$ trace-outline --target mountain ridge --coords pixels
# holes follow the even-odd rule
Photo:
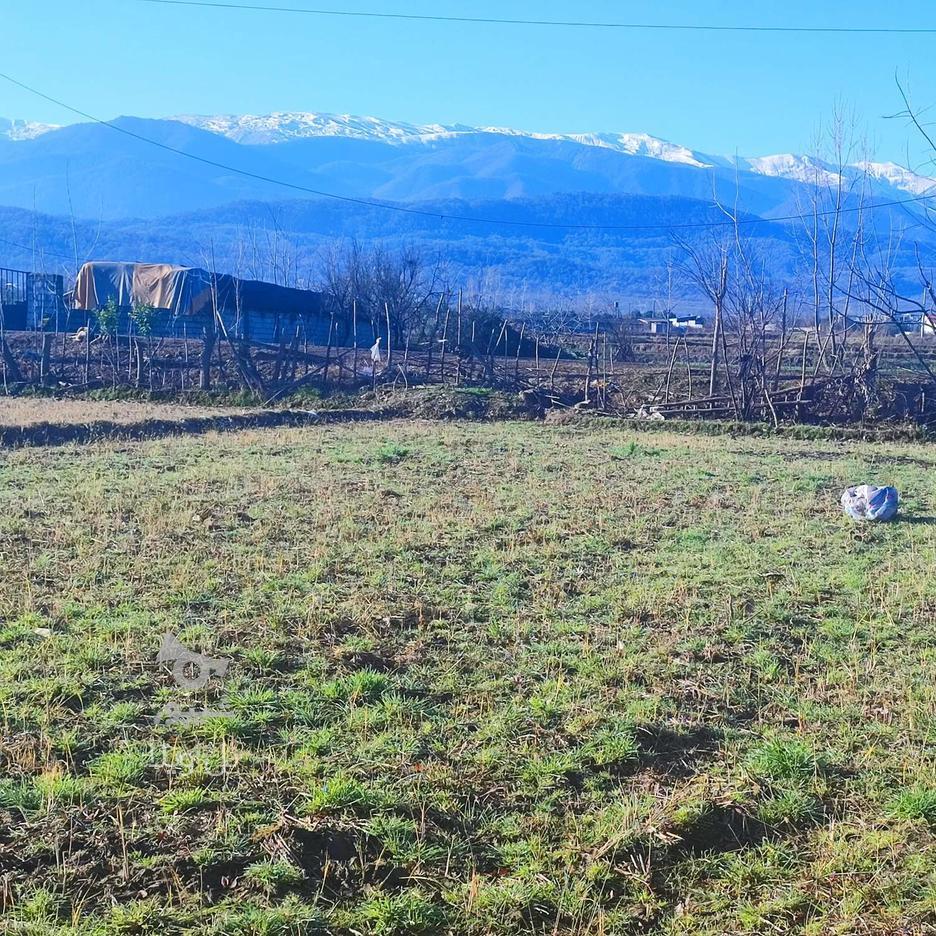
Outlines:
[[[313,112],[275,112],[265,115],[180,115],[169,118],[223,135],[237,142],[269,145],[327,136],[345,136],[350,138],[376,140],[400,145],[417,142],[430,142],[470,134],[522,137],[533,140],[567,141],[611,150],[626,155],[636,155],[703,168],[736,168],[764,175],[777,176],[803,182],[827,182],[835,170],[831,163],[804,154],[784,153],[747,157],[709,154],[642,132],[615,131],[564,133],[533,131],[506,127],[433,124],[422,125],[347,114],[320,114]],[[891,162],[863,160],[847,163],[848,168],[860,171],[867,169],[872,177],[917,195],[933,189],[936,179]]]
[[[315,139],[336,138],[376,142],[398,147],[416,144],[430,145],[474,135],[570,143],[607,150],[626,156],[639,156],[701,169],[728,168],[810,184],[831,184],[837,176],[837,169],[829,162],[805,154],[783,153],[746,157],[709,154],[642,132],[606,132],[553,133],[494,126],[472,126],[464,124],[417,124],[369,116],[296,111],[265,114],[176,115],[163,119],[194,127],[243,145],[273,146]],[[915,196],[934,191],[936,179],[889,161],[860,160],[849,163],[846,168],[850,176],[865,172],[873,179]],[[0,137],[16,142],[36,139],[64,128],[57,125],[0,118]]]

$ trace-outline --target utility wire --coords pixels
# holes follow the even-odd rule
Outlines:
[[[188,152],[139,134],[127,128],[105,120],[66,103],[0,71],[0,78],[57,106],[128,137],[195,162],[248,178],[303,193],[374,209],[398,212],[438,220],[517,228],[530,228],[562,230],[629,231],[668,231],[757,225],[806,220],[814,218],[928,201],[936,197],[935,193],[863,205],[769,218],[761,217],[730,219],[710,222],[686,222],[667,224],[602,225],[503,219],[444,213],[350,196],[316,189],[246,170]]]
[[[37,248],[34,246],[29,246],[5,239],[0,238],[0,244],[23,251],[24,253],[39,254],[51,257],[58,260],[64,260],[74,264],[75,257],[62,254],[42,248]]]
[[[310,15],[319,16],[471,24],[635,30],[763,33],[863,34],[868,35],[896,34],[901,35],[936,35],[936,27],[876,27],[736,25],[595,21],[531,19],[470,16],[455,16],[360,10],[342,10],[230,3],[217,0],[137,0],[137,2],[175,6]]]

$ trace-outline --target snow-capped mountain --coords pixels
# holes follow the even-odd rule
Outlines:
[[[703,153],[644,133],[548,133],[493,126],[444,125],[438,124],[421,125],[364,116],[290,112],[265,115],[225,115],[213,116],[181,115],[171,119],[223,136],[238,143],[256,145],[269,145],[328,137],[358,139],[394,145],[431,144],[466,136],[482,134],[490,136],[570,143],[704,169],[735,167],[754,174],[809,184],[832,185],[838,173],[832,165],[814,157],[788,153],[757,157],[727,157]],[[872,179],[915,196],[932,191],[936,181],[891,162],[855,162],[849,168],[855,173],[866,171]]]
[[[321,137],[339,137],[370,140],[394,144],[424,141],[459,132],[471,132],[473,128],[458,126],[426,125],[420,126],[404,122],[390,121],[374,117],[293,112],[278,112],[268,115],[223,115],[211,116],[181,115],[169,118],[204,130],[222,135],[238,143],[256,145],[269,145]]]
[[[47,124],[17,119],[13,120],[0,117],[0,138],[7,138],[14,141],[20,141],[33,139],[52,130],[58,129],[58,125]]]
[[[747,171],[766,176],[787,179],[811,185],[833,186],[838,182],[838,169],[831,164],[813,157],[790,154],[778,154],[772,156],[737,159],[739,167]],[[846,166],[843,175],[847,183],[853,182],[864,173],[871,180],[916,196],[933,193],[936,189],[936,179],[915,172],[892,162],[857,161]]]
[[[468,132],[520,137],[529,139],[568,142],[605,149],[628,155],[641,156],[703,168],[726,164],[723,158],[709,156],[643,133],[592,133],[578,134],[540,133],[495,127],[476,128]]]
[[[247,146],[270,146],[331,138],[368,141],[396,147],[419,145],[428,146],[458,142],[460,138],[485,137],[573,144],[628,156],[636,156],[700,169],[735,168],[757,175],[807,184],[834,185],[837,177],[837,170],[830,164],[814,157],[788,153],[757,157],[726,157],[704,153],[643,133],[611,132],[589,133],[550,133],[491,126],[476,127],[459,124],[416,124],[373,117],[304,112],[275,112],[267,115],[179,115],[170,119]],[[893,190],[917,196],[933,192],[936,180],[891,162],[854,162],[849,168],[849,177],[865,171],[872,180]],[[31,140],[60,128],[50,124],[0,118],[0,137],[15,141]]]
[[[409,123],[370,117],[284,111],[266,115],[183,116],[164,120],[120,117],[112,123],[131,132],[119,136],[96,122],[58,128],[20,120],[0,120],[0,205],[36,207],[54,214],[69,211],[112,218],[148,217],[221,206],[239,200],[275,200],[322,192],[400,202],[537,198],[565,194],[668,197],[729,201],[741,210],[772,218],[791,214],[810,195],[803,186],[834,186],[839,178],[835,166],[809,156],[789,154],[745,158],[711,155],[643,133],[550,133],[500,127]],[[896,201],[936,191],[936,181],[892,163],[868,162],[847,167],[844,173],[851,192],[867,173],[869,195],[881,201]],[[67,163],[71,192],[64,183]],[[192,156],[194,161],[180,159],[179,152]]]
[[[433,124],[419,125],[364,116],[287,112],[267,115],[221,115],[215,116],[181,115],[169,118],[207,131],[223,135],[236,142],[257,145],[268,145],[320,137],[343,137],[395,144],[428,143],[465,135],[482,134],[539,140],[564,141],[608,149],[625,154],[642,156],[700,167],[725,164],[725,159],[705,155],[644,133],[546,133],[491,126],[475,127],[460,124],[450,125]]]
[[[837,173],[829,164],[813,157],[790,154],[776,154],[762,157],[738,158],[737,163],[740,168],[761,175],[787,179],[808,184],[833,184],[837,178]]]
[[[886,183],[897,189],[908,192],[914,195],[933,194],[936,189],[936,179],[916,173],[892,162],[862,162],[854,164],[857,169],[866,171],[872,178]]]

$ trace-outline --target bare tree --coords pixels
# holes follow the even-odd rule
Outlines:
[[[713,228],[701,244],[692,243],[689,239],[677,236],[676,243],[683,253],[679,266],[688,279],[708,298],[713,308],[713,322],[709,380],[709,395],[715,395],[720,356],[725,343],[724,324],[724,314],[729,282],[730,259],[732,247],[730,236],[724,233],[724,229]]]

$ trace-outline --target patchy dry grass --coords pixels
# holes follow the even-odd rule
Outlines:
[[[64,424],[81,424],[105,421],[125,425],[151,419],[176,420],[198,417],[227,416],[233,413],[244,413],[252,411],[243,407],[239,408],[176,404],[132,400],[114,401],[87,399],[57,399],[37,397],[5,397],[0,404],[0,426],[28,426],[45,422]]]
[[[936,898],[936,580],[936,451],[926,446],[693,436],[527,423],[445,424],[403,421],[0,453],[0,926],[22,933],[440,933],[933,933]],[[894,483],[906,494],[900,523],[858,528],[839,514],[840,488],[866,479]],[[232,664],[192,699],[154,659],[165,631]],[[205,705],[219,714],[185,726],[158,724],[154,717],[166,702]]]

